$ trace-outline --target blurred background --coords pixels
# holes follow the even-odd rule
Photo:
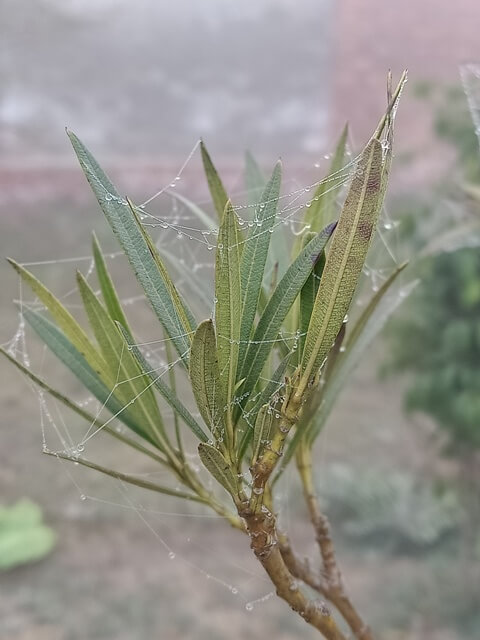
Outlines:
[[[178,190],[198,203],[207,199],[198,153],[188,156],[202,136],[232,193],[241,193],[244,151],[250,149],[266,173],[280,155],[284,162],[286,191],[328,172],[328,160],[344,122],[350,122],[350,144],[355,153],[367,139],[385,107],[386,74],[390,67],[396,79],[406,66],[409,76],[397,118],[395,157],[387,209],[392,232],[383,246],[396,263],[438,243],[432,257],[419,263],[408,277],[422,280],[350,381],[317,446],[317,486],[331,520],[346,580],[380,640],[459,640],[480,638],[480,254],[477,246],[480,182],[479,148],[480,110],[479,0],[406,0],[396,3],[386,0],[260,0],[240,3],[229,0],[136,0],[0,0],[0,253],[27,264],[65,300],[74,282],[75,268],[88,271],[91,233],[94,228],[109,252],[117,250],[74,157],[63,128],[67,125],[81,137],[124,192],[144,201],[172,181],[188,158]],[[79,427],[69,414],[47,415],[41,399],[10,365],[2,361],[0,396],[0,640],[242,639],[269,633],[280,640],[317,637],[273,597],[243,538],[222,522],[190,512],[173,500],[136,494],[127,502],[108,478],[71,468],[42,455],[42,425],[53,444],[55,422],[72,431]],[[2,261],[0,341],[82,401],[82,391],[23,329],[14,300],[28,296]],[[285,487],[282,516],[295,523],[295,534],[308,553],[314,551],[293,473]],[[111,260],[123,296],[132,303],[129,313],[147,328],[149,319],[124,268]],[[119,468],[132,466],[128,452],[95,438],[96,457]],[[195,251],[184,242],[180,252],[186,258]],[[138,510],[145,505],[150,509],[148,523]]]

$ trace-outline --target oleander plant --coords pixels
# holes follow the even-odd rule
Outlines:
[[[327,640],[345,640],[352,635],[359,640],[373,640],[373,633],[349,597],[338,563],[327,517],[322,511],[315,491],[313,447],[347,378],[402,297],[391,292],[406,264],[398,265],[357,314],[350,310],[375,232],[387,186],[392,160],[394,118],[406,74],[394,90],[389,76],[387,109],[369,141],[355,160],[347,163],[347,131],[341,134],[327,178],[320,181],[303,208],[305,233],[293,240],[289,262],[282,270],[265,268],[278,252],[276,226],[281,184],[281,163],[277,163],[265,185],[253,160],[249,165],[249,179],[261,192],[254,210],[254,223],[243,226],[203,143],[200,150],[217,220],[214,279],[214,308],[211,318],[196,318],[191,301],[177,289],[161,252],[147,232],[142,207],[121,196],[87,148],[72,132],[68,133],[78,160],[105,216],[126,255],[172,351],[177,377],[162,375],[136,341],[95,235],[93,241],[93,257],[100,295],[96,294],[86,277],[77,273],[77,284],[90,327],[87,333],[59,299],[22,265],[9,260],[24,284],[31,288],[42,308],[22,304],[23,317],[28,325],[112,417],[103,421],[43,379],[5,350],[1,352],[42,390],[92,424],[171,472],[172,479],[182,490],[96,464],[85,457],[83,449],[47,453],[91,468],[137,486],[207,506],[245,534],[252,551],[270,579],[278,596]],[[276,521],[280,479],[288,464],[296,465],[319,552],[318,568],[306,562]],[[186,452],[195,438],[200,461],[215,480],[213,492]],[[349,167],[348,187],[342,203],[337,197],[345,165]],[[174,414],[170,425],[163,417],[167,407]],[[126,430],[114,428],[119,421]]]

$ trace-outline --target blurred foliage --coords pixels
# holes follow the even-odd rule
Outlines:
[[[42,522],[42,515],[40,507],[26,498],[9,507],[0,505],[0,570],[7,570],[19,565],[26,564],[41,559],[51,551],[55,543],[55,533]]]
[[[379,625],[391,625],[405,631],[404,639],[409,639],[413,619],[435,620],[437,625],[445,630],[446,638],[464,638],[470,640],[480,637],[480,609],[478,605],[478,595],[469,582],[464,580],[461,571],[452,571],[452,561],[445,555],[433,557],[428,564],[428,570],[414,579],[394,581],[382,588],[382,594],[385,599],[385,608],[379,612]]]
[[[463,177],[471,182],[480,183],[480,169],[478,140],[468,107],[464,91],[460,88],[454,87],[442,92],[440,99],[436,104],[436,112],[434,120],[435,131],[439,138],[449,143],[456,149],[458,161]]]
[[[466,638],[480,637],[480,576],[478,568],[479,546],[478,460],[480,445],[480,274],[480,252],[473,225],[472,232],[444,250],[418,262],[417,272],[421,282],[388,326],[387,337],[391,351],[384,369],[394,373],[408,373],[405,401],[406,410],[422,412],[431,417],[447,436],[446,452],[456,456],[459,462],[457,483],[460,518],[456,520],[456,533],[429,554],[426,579],[396,583],[385,597],[392,603],[384,612],[388,619],[407,631],[411,627],[412,613],[454,628]],[[434,111],[434,128],[438,138],[450,144],[456,152],[455,164],[445,178],[420,197],[402,198],[393,215],[400,220],[399,240],[417,256],[449,219],[454,232],[464,224],[476,223],[479,218],[480,155],[478,141],[464,92],[460,88],[444,89],[425,83],[417,89],[417,98],[428,101]],[[421,490],[410,517],[421,509]]]
[[[411,373],[405,399],[406,409],[421,411],[429,415],[449,434],[451,452],[461,453],[480,447],[480,316],[480,254],[477,248],[465,248],[454,252],[444,252],[420,263],[418,272],[422,282],[390,325],[388,336],[391,348],[387,370]],[[458,89],[439,90],[422,84],[416,96],[432,102],[435,110],[434,125],[437,135],[454,146],[457,153],[457,175],[446,179],[421,200],[405,199],[394,214],[402,220],[401,237],[412,247],[419,249],[428,241],[439,215],[437,207],[439,197],[444,197],[447,191],[457,202],[461,198],[463,210],[468,209],[467,199],[457,186],[461,179],[480,184],[480,168],[478,142],[468,109],[465,93]]]
[[[331,471],[331,480],[325,488],[324,495],[328,503],[328,509],[333,519],[340,523],[340,529],[347,536],[367,544],[374,544],[376,548],[388,547],[390,551],[403,552],[414,552],[424,550],[446,540],[458,528],[462,515],[462,510],[455,491],[444,486],[441,490],[418,479],[414,476],[403,472],[383,472],[377,469],[371,469],[362,471],[341,465],[335,465]]]
[[[391,356],[395,369],[403,371],[413,371],[406,394],[406,407],[410,410],[419,410],[431,416],[450,435],[452,447],[461,449],[480,446],[480,371],[478,365],[480,361],[480,252],[476,249],[466,249],[453,253],[443,253],[422,265],[422,286],[412,294],[408,307],[391,327],[390,338],[392,348]]]

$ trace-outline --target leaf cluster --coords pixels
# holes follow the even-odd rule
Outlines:
[[[215,305],[211,318],[198,321],[185,297],[177,289],[166,262],[141,222],[142,209],[120,194],[87,148],[72,131],[68,134],[80,164],[102,210],[134,272],[173,352],[168,375],[150,363],[136,342],[97,238],[93,236],[92,249],[100,296],[83,274],[77,272],[77,284],[90,327],[87,332],[53,293],[22,265],[9,261],[48,313],[23,305],[23,317],[40,338],[110,414],[110,419],[100,421],[7,353],[3,352],[27,377],[88,422],[168,468],[184,488],[181,492],[94,464],[77,450],[54,453],[136,485],[206,503],[225,515],[225,507],[206,490],[185,456],[183,439],[187,428],[198,442],[198,453],[206,468],[229,493],[237,507],[249,501],[257,508],[268,501],[275,469],[277,479],[300,445],[311,448],[348,376],[399,300],[388,294],[405,265],[398,267],[373,297],[352,326],[345,323],[382,207],[392,157],[393,118],[403,79],[377,129],[355,161],[347,162],[347,127],[340,136],[328,176],[321,180],[302,211],[306,233],[293,244],[289,261],[281,221],[281,165],[278,161],[267,181],[252,157],[247,154],[245,176],[252,216],[247,225],[239,216],[203,142],[201,153],[216,219],[183,196],[178,196],[203,225],[217,232],[214,281]],[[173,363],[177,374],[187,378],[199,413],[191,412],[189,400],[178,395]],[[164,418],[165,406],[174,411],[174,434]],[[349,178],[345,201],[338,201],[339,188]],[[116,420],[124,424],[132,435],[122,435],[114,427]],[[245,466],[258,476],[258,486],[248,481]]]

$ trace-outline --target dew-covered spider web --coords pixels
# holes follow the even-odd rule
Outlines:
[[[249,552],[247,540],[236,534],[233,555],[226,543],[222,548],[207,536],[196,542],[196,530],[200,527],[228,538],[230,534],[222,518],[203,505],[153,493],[83,467],[77,460],[90,460],[104,467],[163,485],[181,493],[182,488],[170,471],[112,438],[106,431],[107,426],[122,435],[133,436],[118,418],[124,407],[114,415],[83,389],[75,379],[26,328],[22,311],[26,309],[43,310],[42,305],[20,281],[17,302],[19,318],[17,331],[5,346],[23,365],[74,399],[75,403],[96,418],[87,424],[46,392],[29,382],[39,408],[39,430],[43,451],[59,456],[53,462],[71,481],[74,495],[88,505],[131,513],[158,541],[158,566],[166,559],[183,563],[237,598],[248,611],[273,597],[271,585]],[[138,200],[137,207],[141,222],[153,239],[171,274],[177,288],[188,302],[198,321],[210,317],[215,319],[214,270],[218,225],[210,199],[189,201],[198,174],[199,140],[169,182]],[[305,211],[314,204],[315,192],[321,182],[325,184],[324,194],[333,193],[340,207],[357,160],[349,151],[344,166],[334,174],[327,175],[332,154],[327,154],[305,170],[305,176],[287,177],[283,182],[275,221],[270,231],[264,231],[257,215],[269,203],[261,200],[261,189],[251,190],[244,183],[243,170],[238,170],[228,185],[238,224],[245,237],[252,229],[260,234],[271,233],[279,252],[276,258],[268,256],[265,277],[267,285],[279,280],[287,269],[291,248],[309,229],[304,220]],[[140,349],[157,377],[170,385],[176,384],[177,393],[196,419],[202,421],[188,386],[187,377],[170,339],[163,331],[131,274],[126,259],[121,252],[114,248],[106,254],[108,266],[121,295],[122,303]],[[374,242],[370,250],[358,291],[346,322],[348,327],[403,259],[397,237],[398,225],[384,207]],[[86,326],[79,294],[73,286],[58,288],[58,276],[65,270],[74,278],[74,268],[79,269],[96,292],[100,294],[92,257],[84,256],[48,257],[41,261],[21,263],[52,289],[68,310]],[[185,428],[182,435],[186,456],[193,470],[222,503],[230,507],[226,494],[204,470],[196,452],[196,442]],[[292,470],[286,469],[275,508],[281,526],[287,527],[297,513],[291,503]],[[275,340],[295,352],[302,334],[284,329]],[[170,435],[174,440],[174,414],[159,395],[161,413]],[[245,399],[240,395],[233,400],[240,407],[247,426],[256,397]],[[326,446],[323,438],[317,451],[319,468],[323,467]],[[112,394],[126,383],[119,370]],[[244,480],[247,485],[251,479],[245,464]],[[282,392],[282,381],[276,391],[277,398]],[[402,296],[401,285],[394,294]]]

